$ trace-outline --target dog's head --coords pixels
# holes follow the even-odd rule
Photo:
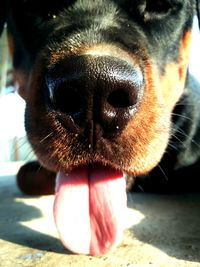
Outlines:
[[[26,117],[26,127],[30,141],[39,159],[46,167],[56,171],[66,171],[81,165],[88,165],[98,163],[112,167],[134,175],[144,174],[154,167],[160,160],[167,145],[170,132],[171,111],[183,92],[187,70],[192,19],[195,7],[193,1],[136,1],[85,1],[49,1],[48,5],[36,0],[19,1],[9,0],[8,5],[8,28],[11,51],[14,59],[15,78],[19,84],[19,91],[27,102]]]
[[[111,217],[117,207],[113,203],[111,209],[106,208],[108,199],[116,199],[120,196],[119,182],[126,178],[130,185],[132,177],[145,174],[158,164],[166,149],[170,135],[172,110],[184,91],[189,55],[192,22],[196,6],[195,1],[185,0],[134,0],[98,0],[94,1],[80,0],[41,1],[37,0],[8,0],[7,5],[7,19],[8,35],[15,71],[14,77],[19,87],[19,91],[26,101],[26,117],[25,124],[29,140],[40,162],[48,169],[59,172],[57,190],[65,183],[73,188],[77,182],[88,188],[90,193],[78,192],[94,200],[89,202],[90,215],[96,217],[93,206],[100,202],[99,207],[109,218],[111,222],[101,229],[105,235],[105,227],[108,231],[118,232],[115,228],[117,219]],[[99,241],[101,234],[96,230],[97,234],[91,237],[93,243],[88,242],[89,248],[78,249],[70,245],[72,250],[87,253],[98,254],[107,251],[115,241],[116,235],[112,235],[104,242]],[[59,200],[55,210],[59,209],[65,201]],[[113,190],[115,186],[118,191],[114,195]],[[67,235],[61,229],[61,236]],[[106,197],[105,190],[111,191]],[[62,199],[65,193],[60,193]]]

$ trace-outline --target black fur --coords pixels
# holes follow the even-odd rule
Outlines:
[[[144,1],[121,1],[117,0],[111,1],[106,1],[102,0],[94,1],[91,6],[91,1],[60,1],[59,4],[54,4],[54,1],[49,1],[47,7],[46,3],[36,0],[22,1],[24,0],[15,1],[10,0],[8,3],[8,28],[11,33],[16,39],[17,46],[14,58],[14,66],[17,68],[30,68],[36,59],[35,55],[48,45],[52,49],[58,49],[63,46],[67,48],[72,45],[77,46],[81,44],[104,42],[109,43],[114,43],[126,50],[133,53],[141,47],[145,46],[152,58],[159,64],[162,70],[167,62],[176,59],[178,55],[179,41],[185,31],[191,27],[195,6],[194,1],[187,0],[183,1],[176,0],[172,1],[158,1],[157,5],[154,0]],[[58,17],[52,20],[53,15]],[[77,32],[81,34],[76,38]]]
[[[14,68],[29,74],[39,58],[44,66],[42,70],[45,73],[50,54],[59,51],[65,51],[75,50],[88,45],[101,43],[112,44],[137,57],[141,68],[144,68],[147,55],[159,68],[160,75],[165,74],[165,68],[170,62],[177,63],[179,57],[180,41],[185,33],[191,29],[194,14],[199,12],[199,1],[183,0],[109,0],[98,0],[94,1],[84,0],[55,1],[51,0],[47,2],[36,0],[7,0],[7,12],[1,10],[0,30],[7,13],[8,32],[13,36],[15,47],[13,60]],[[138,177],[134,189],[148,191],[176,191],[180,189],[197,189],[200,164],[199,165],[200,151],[200,100],[199,85],[188,75],[184,93],[174,110],[173,123],[169,145],[159,166],[154,169],[146,176]],[[37,92],[42,105],[47,105],[48,97],[43,80]],[[26,127],[29,135],[32,128],[36,128],[26,115]],[[45,122],[37,118],[34,125]],[[48,134],[45,129],[41,129],[39,134]],[[130,177],[130,181],[135,180]],[[29,107],[26,112],[29,113]]]

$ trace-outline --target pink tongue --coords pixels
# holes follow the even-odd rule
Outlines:
[[[59,235],[64,245],[73,252],[82,254],[99,255],[106,253],[112,248],[117,245],[121,238],[124,226],[123,224],[126,208],[126,200],[125,180],[122,173],[107,167],[94,166],[96,168],[89,169],[86,167],[82,167],[74,170],[70,173],[58,173],[57,176],[56,195],[54,205],[54,216]]]

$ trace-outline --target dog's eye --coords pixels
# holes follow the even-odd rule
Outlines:
[[[145,21],[163,18],[164,17],[174,10],[179,9],[182,4],[182,0],[147,0],[145,1],[141,1],[143,2],[138,1],[137,9],[138,9],[140,14],[144,19]]]
[[[147,1],[146,6],[146,7],[145,11],[147,12],[164,13],[165,13],[169,11],[172,6],[171,6],[170,2],[162,0],[155,0],[153,1]]]
[[[21,0],[21,4],[23,9],[27,16],[32,17],[40,17],[43,19],[51,19],[56,18],[56,17],[60,10],[61,11],[69,6],[74,0],[57,0],[59,1],[49,0],[48,2],[44,1],[36,0]]]

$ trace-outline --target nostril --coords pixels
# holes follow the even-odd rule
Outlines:
[[[108,97],[107,101],[112,107],[117,108],[125,108],[130,107],[136,104],[137,102],[137,95],[135,90],[131,91],[133,92],[128,92],[127,90],[121,89],[117,89],[110,93],[110,95]]]
[[[61,111],[66,113],[68,114],[76,112],[78,103],[78,97],[76,96],[76,92],[72,90],[69,87],[67,88],[62,85],[62,86],[60,85],[54,92],[54,103],[55,107]],[[76,102],[75,100],[76,98]]]
[[[50,99],[54,109],[58,110],[75,118],[76,117],[80,116],[81,112],[83,111],[84,105],[84,99],[82,94],[81,93],[80,89],[76,88],[76,86],[73,86],[66,83],[68,82],[62,82],[55,85],[54,88],[51,88],[50,93]]]

